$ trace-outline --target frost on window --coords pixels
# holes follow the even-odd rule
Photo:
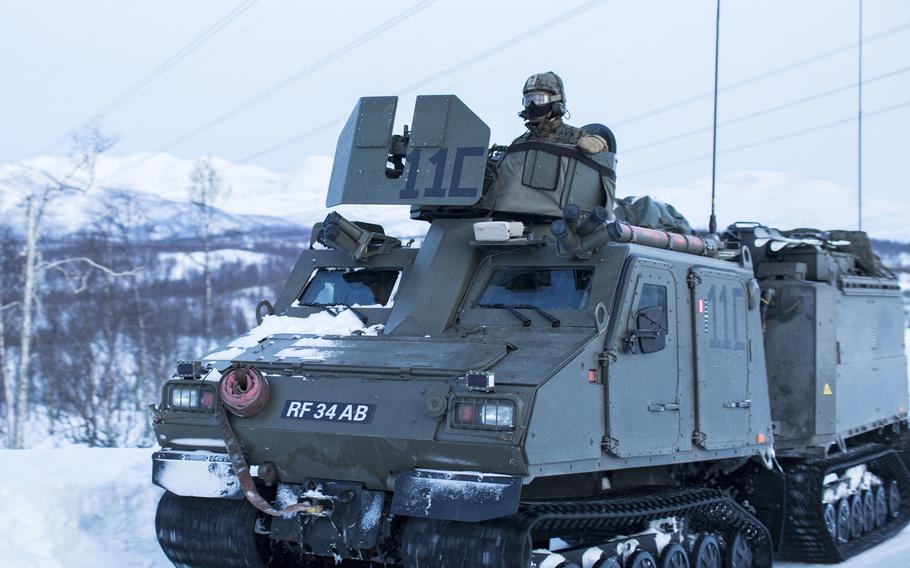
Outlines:
[[[390,307],[392,303],[401,272],[398,268],[319,268],[311,278],[298,300],[298,305],[319,305],[332,306],[341,305],[359,307]]]

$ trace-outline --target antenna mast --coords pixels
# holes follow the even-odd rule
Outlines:
[[[716,210],[716,168],[717,134],[717,116],[718,94],[719,51],[720,11],[720,0],[717,0],[716,11],[715,55],[714,82],[713,134],[712,151],[711,199],[711,210],[709,222],[709,233],[714,235],[717,231]]]
[[[863,84],[863,0],[858,0],[859,11],[858,46],[858,97],[857,136],[857,181],[858,191],[857,195],[858,203],[858,230],[863,231],[862,182],[862,122],[863,108],[862,104]]]

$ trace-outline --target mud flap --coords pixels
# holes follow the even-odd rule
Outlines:
[[[400,473],[395,480],[395,491],[392,503],[392,514],[404,516],[468,522],[478,522],[511,515],[518,511],[521,486],[521,478],[491,474],[454,472],[427,470],[415,470]]]

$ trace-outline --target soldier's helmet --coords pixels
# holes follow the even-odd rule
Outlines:
[[[551,114],[555,117],[563,116],[566,112],[565,95],[563,83],[560,77],[552,71],[531,75],[525,82],[523,90],[523,97],[522,101],[524,109],[519,115],[523,118],[534,119]]]

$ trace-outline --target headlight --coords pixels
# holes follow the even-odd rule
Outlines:
[[[458,428],[489,429],[495,430],[508,429],[513,429],[515,424],[515,404],[512,400],[504,399],[474,399],[456,398],[453,407],[452,426]]]
[[[210,411],[214,409],[215,401],[215,394],[213,386],[199,384],[177,383],[175,384],[170,384],[166,386],[166,399],[168,408],[172,410],[187,411]]]

